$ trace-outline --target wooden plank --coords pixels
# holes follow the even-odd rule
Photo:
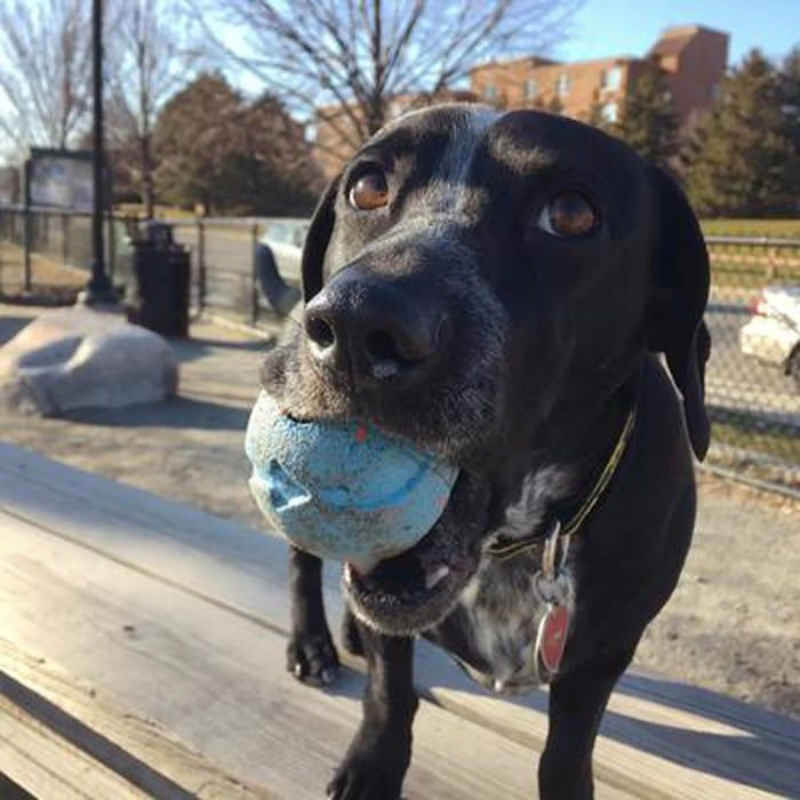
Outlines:
[[[279,633],[285,632],[288,620],[285,580],[285,547],[277,541],[182,506],[56,464],[16,449],[0,447],[0,504],[10,512],[31,519],[94,550],[227,609],[234,610]],[[597,748],[597,774],[618,786],[646,790],[649,796],[698,796],[719,797],[758,796],[758,789],[791,795],[800,771],[800,727],[797,722],[724,698],[664,680],[633,676],[624,680],[612,701]],[[419,686],[444,706],[515,741],[540,749],[546,730],[543,694],[511,699],[475,695],[475,687],[438,651],[423,644],[419,649],[417,672]],[[338,577],[329,570],[329,605],[335,612],[341,605],[336,588]]]
[[[147,795],[70,744],[54,734],[44,725],[0,695],[0,764],[8,777],[39,800],[91,800],[95,798],[114,798],[118,800],[145,800]]]
[[[108,702],[91,687],[69,676],[46,659],[23,653],[7,640],[0,639],[0,698],[10,713],[0,716],[0,751],[4,742],[11,747],[10,755],[28,766],[30,774],[8,772],[39,799],[48,796],[53,773],[61,783],[74,772],[78,778],[69,785],[81,798],[144,797],[178,800],[194,797],[206,800],[272,800],[268,793],[251,790],[189,750],[151,720],[145,720]],[[98,782],[97,776],[114,776],[122,788],[113,793],[88,790]],[[85,764],[94,778],[91,784],[84,779]],[[31,731],[40,734],[30,742],[24,739]],[[61,797],[57,783],[55,797]],[[46,746],[49,751],[40,756]]]
[[[284,637],[245,618],[46,533],[32,525],[5,519],[0,544],[0,617],[3,633],[23,649],[36,648],[97,686],[97,690],[169,730],[195,750],[237,776],[251,789],[261,788],[293,800],[320,796],[359,721],[362,678],[348,671],[334,691],[324,693],[296,683],[283,670]],[[513,743],[428,703],[422,703],[415,732],[415,759],[407,780],[408,798],[520,798],[530,796],[535,776],[535,757],[529,748]],[[614,799],[630,796],[603,786],[598,796]]]
[[[12,781],[4,772],[0,771],[0,797],[4,800],[35,800],[37,799],[20,786]]]
[[[701,797],[705,799],[758,798],[794,796],[798,777],[796,756],[783,757],[782,748],[761,744],[738,731],[731,736],[722,736],[691,729],[677,712],[672,725],[664,725],[651,720],[632,722],[627,714],[610,709],[604,721],[603,733],[598,739],[594,756],[595,776],[605,783],[635,796],[653,799]],[[474,720],[510,739],[538,750],[542,748],[547,729],[545,716],[532,711],[528,700],[523,698],[518,704],[494,697],[478,698],[460,689],[455,690],[436,686],[430,692],[443,707],[467,719]],[[698,749],[686,759],[686,754],[693,745]]]

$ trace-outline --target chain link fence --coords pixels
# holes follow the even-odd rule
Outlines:
[[[706,319],[712,335],[712,355],[707,369],[706,400],[713,423],[714,458],[725,465],[769,479],[776,479],[800,490],[800,240],[763,237],[710,236],[706,239],[712,263],[711,297]]]
[[[800,239],[711,236],[706,238],[712,262],[712,290],[706,318],[714,342],[706,377],[706,401],[713,423],[712,460],[724,466],[800,490]],[[191,306],[193,314],[207,313],[246,326],[274,325],[278,317],[268,298],[259,250],[268,244],[282,281],[291,287],[299,285],[301,244],[307,228],[307,219],[199,218],[174,221],[176,241],[190,249],[192,278]],[[90,262],[90,219],[86,215],[34,214],[29,235],[33,253],[29,290],[47,292],[48,271],[34,265],[37,258],[71,266],[85,280]],[[123,218],[108,219],[108,255],[116,285],[124,284],[131,257]],[[25,240],[25,223],[20,210],[0,209],[0,259],[12,248],[22,251]],[[25,285],[24,270],[17,268],[14,278],[0,260],[0,297],[9,296],[12,277],[18,290]]]
[[[0,299],[49,303],[70,303],[87,282],[92,260],[92,217],[90,213],[68,212],[52,209],[34,209],[27,215],[22,207],[0,207]],[[125,218],[108,214],[105,219],[105,263],[112,281],[118,286],[124,286],[130,255],[127,243]]]

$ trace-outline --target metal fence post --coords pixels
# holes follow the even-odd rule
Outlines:
[[[258,243],[258,223],[253,223],[251,229],[251,242],[252,246],[251,251],[251,324],[255,325],[258,319],[259,313],[258,280],[257,270],[256,247]]]
[[[108,235],[107,239],[108,245],[108,267],[109,277],[113,286],[113,281],[116,269],[117,253],[117,246],[115,226],[115,220],[113,211],[109,211],[107,215]]]
[[[773,245],[767,249],[767,277],[770,281],[776,277],[778,268],[778,255],[777,248]]]
[[[32,239],[32,218],[30,208],[26,206],[24,220],[24,288],[26,292],[32,292],[32,268],[31,261]]]
[[[205,229],[202,218],[197,217],[198,235],[198,313],[202,313],[205,309],[207,288],[207,278],[205,254]]]
[[[68,237],[69,217],[66,213],[61,215],[61,233],[62,237],[61,250],[62,263],[66,265],[68,262],[69,249],[68,251]]]
[[[24,287],[26,292],[32,292],[31,256],[32,238],[31,201],[30,192],[31,168],[31,160],[27,158],[24,168],[24,207],[23,230],[24,256]]]

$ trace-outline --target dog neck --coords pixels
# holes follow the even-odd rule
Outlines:
[[[634,423],[639,383],[639,372],[624,384],[593,414],[587,415],[567,426],[555,426],[560,432],[560,439],[545,450],[537,452],[534,463],[523,478],[518,499],[507,506],[504,523],[493,538],[494,542],[544,536],[557,519],[563,526],[586,516],[612,479],[617,466],[623,455]]]

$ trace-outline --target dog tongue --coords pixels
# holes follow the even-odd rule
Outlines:
[[[358,560],[349,560],[345,563],[356,576],[365,576],[376,567],[380,559],[360,559]]]

